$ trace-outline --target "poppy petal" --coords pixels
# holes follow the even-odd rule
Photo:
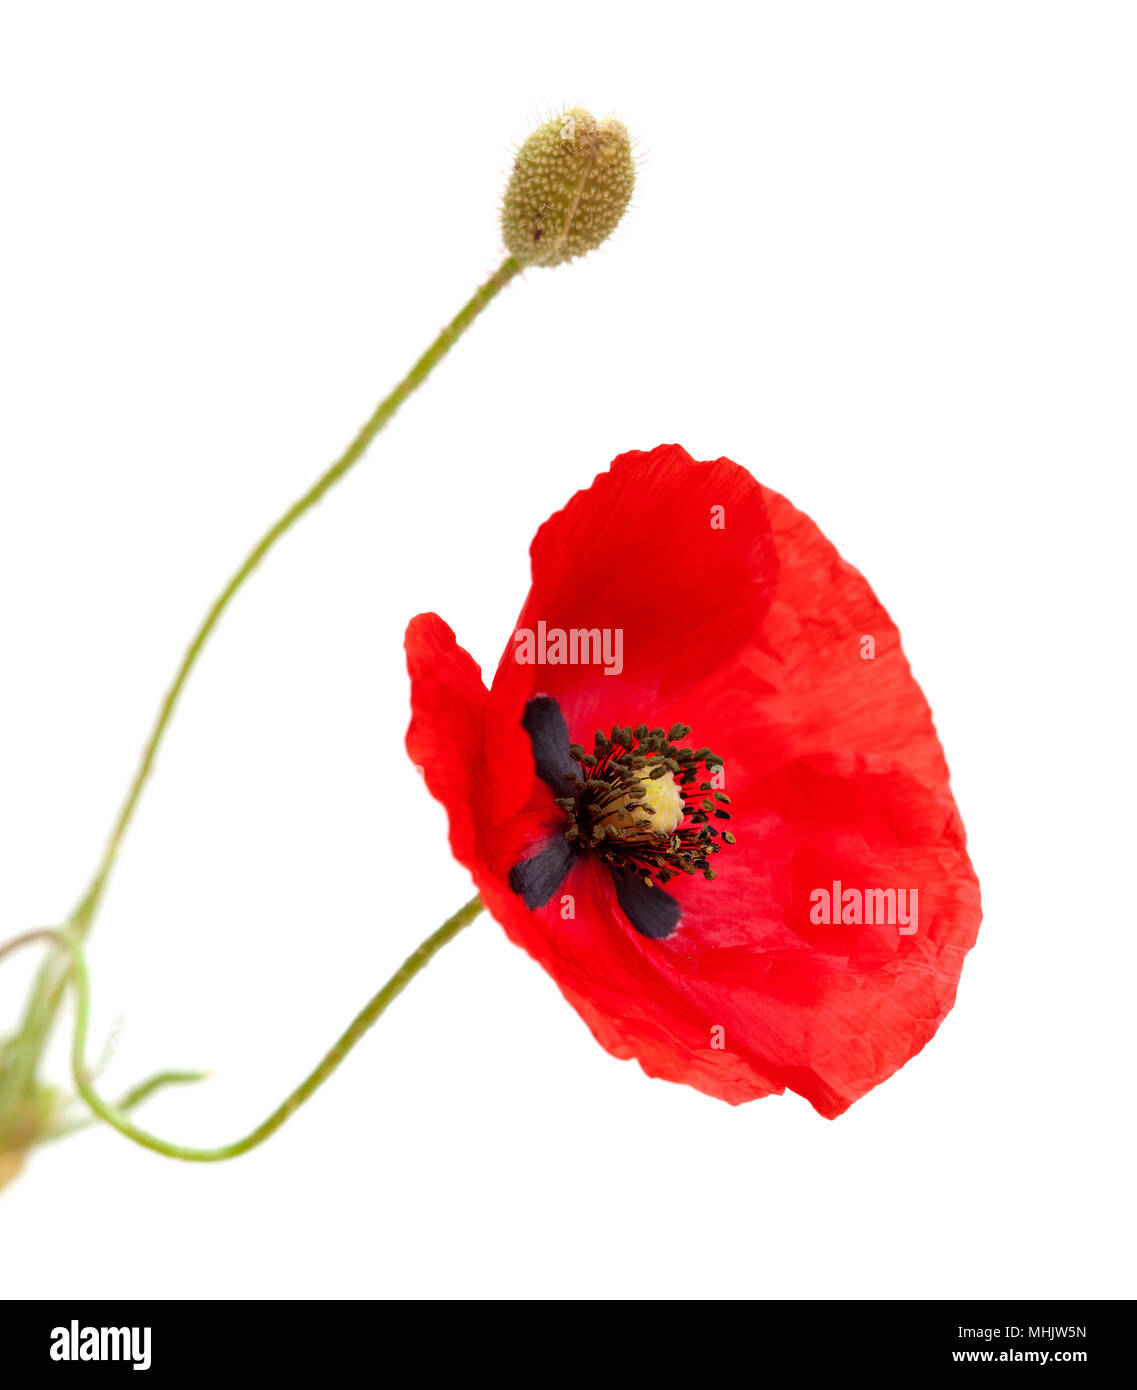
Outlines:
[[[647,1074],[691,1085],[733,1104],[793,1088],[825,1116],[836,1116],[921,1050],[953,1005],[961,969],[981,922],[979,890],[928,705],[905,660],[897,631],[871,588],[807,517],[726,459],[698,465],[680,449],[625,455],[541,529],[533,545],[533,585],[517,628],[619,627],[623,637],[621,679],[608,679],[603,664],[521,663],[510,643],[487,695],[476,667],[438,617],[423,615],[407,631],[415,713],[407,745],[450,814],[452,844],[508,935],[544,966],[605,1048],[620,1058],[637,1058]],[[687,727],[722,758],[715,785],[731,789],[705,811],[724,834],[713,883],[696,874],[649,887],[633,874],[618,880],[594,855],[569,847],[556,797],[574,766],[567,743],[628,720]],[[726,529],[684,523],[724,504]],[[722,573],[710,604],[697,579]],[[669,539],[683,548],[680,568],[668,569]],[[821,890],[830,894],[829,916],[818,911]],[[732,519],[744,523],[728,543]]]
[[[574,735],[627,720],[630,709],[648,710],[676,701],[755,638],[775,588],[777,557],[762,488],[747,471],[728,459],[699,463],[677,444],[623,455],[541,526],[531,546],[532,586],[494,678],[487,713],[486,748],[497,769],[493,789],[495,818],[502,820],[523,804],[528,794],[528,772],[517,756],[517,726],[528,699],[538,692],[556,698]],[[515,635],[574,631],[612,635],[611,662],[607,665],[568,663],[525,662]]]
[[[474,807],[477,769],[482,762],[482,734],[487,693],[479,669],[471,656],[458,646],[452,629],[435,613],[419,614],[408,626],[404,640],[412,692],[412,717],[405,744],[413,764],[420,768],[431,793],[447,809],[453,853],[466,866],[477,858]]]

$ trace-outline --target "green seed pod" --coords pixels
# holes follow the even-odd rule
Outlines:
[[[616,227],[628,206],[634,186],[635,170],[628,133],[622,123],[611,119],[599,122],[583,108],[573,108],[545,124],[526,140],[518,153],[503,203],[502,224],[506,247],[524,265],[558,265],[585,254],[602,244]]]

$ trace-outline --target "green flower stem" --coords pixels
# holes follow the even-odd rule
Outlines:
[[[132,1110],[159,1090],[168,1086],[195,1083],[209,1078],[206,1072],[164,1071],[150,1077],[131,1088],[117,1101],[117,1109],[122,1112]],[[48,1142],[67,1137],[98,1122],[94,1114],[72,1122],[55,1124],[43,1132],[40,1142]]]
[[[166,1141],[134,1125],[122,1108],[106,1101],[94,1090],[85,1059],[90,1007],[90,987],[85,957],[75,932],[39,929],[9,943],[6,950],[35,939],[54,940],[70,953],[70,977],[75,985],[77,1002],[71,1057],[72,1073],[78,1093],[98,1117],[138,1144],[160,1154],[190,1162],[218,1162],[237,1157],[265,1142],[325,1082],[391,1003],[436,954],[484,909],[480,898],[475,896],[431,935],[408,958],[382,988],[369,1000],[317,1066],[262,1123],[236,1142],[213,1148],[192,1148]]]
[[[191,641],[161,705],[136,772],[89,887],[66,924],[82,940],[90,930],[123,841],[186,682],[207,641],[234,597],[277,542],[352,469],[401,404],[413,393],[483,311],[523,268],[517,257],[509,256],[443,330],[391,393],[381,401],[345,452],[296,500],[262,536],[216,598]],[[0,1121],[7,1107],[34,1085],[36,1071],[68,978],[54,958],[46,962],[35,983],[21,1026],[6,1048],[0,1068]]]
[[[162,704],[137,771],[89,889],[72,917],[71,923],[83,936],[91,924],[118,852],[154,762],[155,756],[189,675],[206,642],[233,598],[270,550],[334,485],[341,481],[364,454],[372,440],[494,298],[520,272],[521,264],[511,256],[480,288],[388,396],[378,406],[341,457],[264,533],[213,603],[188,648]]]

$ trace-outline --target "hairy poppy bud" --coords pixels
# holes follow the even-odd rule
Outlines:
[[[505,243],[512,255],[525,265],[557,265],[589,252],[606,240],[619,222],[630,201],[636,175],[628,133],[622,123],[611,119],[599,122],[586,109],[573,108],[543,125],[525,141],[518,153],[503,204],[502,224]]]

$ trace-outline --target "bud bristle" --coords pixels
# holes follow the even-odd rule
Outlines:
[[[511,254],[524,265],[557,265],[587,253],[602,244],[616,227],[627,207],[634,187],[635,169],[628,133],[621,122],[611,119],[599,122],[584,108],[572,108],[545,124],[526,140],[518,153],[503,203],[502,224],[505,243]]]

